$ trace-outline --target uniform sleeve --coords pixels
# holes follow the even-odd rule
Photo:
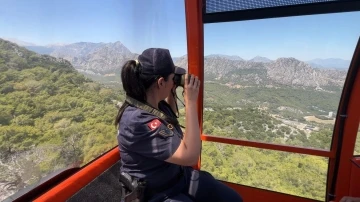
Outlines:
[[[131,124],[124,128],[123,138],[125,145],[124,145],[127,149],[144,156],[158,159],[159,160],[165,160],[173,155],[180,144],[181,140],[178,135],[175,134],[176,130],[169,128],[166,123],[154,117],[145,122],[140,123],[135,121]]]

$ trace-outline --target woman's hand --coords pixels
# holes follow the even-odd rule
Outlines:
[[[186,74],[185,77],[184,91],[185,109],[185,123],[186,127],[184,135],[180,145],[176,151],[173,156],[166,160],[168,162],[181,165],[188,166],[194,166],[198,162],[200,154],[201,149],[200,130],[198,119],[197,107],[196,103],[198,96],[200,84],[198,77],[194,77],[192,74],[190,80],[188,74]]]
[[[197,76],[191,75],[186,74],[185,76],[185,80],[184,89],[185,90],[184,97],[185,103],[196,103],[198,96],[200,85],[200,81]]]

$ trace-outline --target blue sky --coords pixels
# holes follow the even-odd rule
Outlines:
[[[7,38],[12,38],[41,45],[60,43],[89,42],[111,42],[120,41],[132,51],[139,53],[144,49],[150,47],[162,47],[170,49],[173,56],[180,56],[185,55],[187,50],[184,0],[104,0],[100,1],[90,0],[31,0],[1,0],[0,15],[0,37]],[[334,58],[351,59],[357,41],[360,35],[360,27],[356,22],[360,17],[360,12],[355,13],[348,13],[260,20],[224,23],[208,24],[204,25],[205,35],[205,54],[220,54],[237,55],[245,59],[250,59],[258,55],[274,59],[281,57],[293,57],[303,60],[308,60],[316,58]]]

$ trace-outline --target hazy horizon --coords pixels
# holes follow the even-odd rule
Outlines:
[[[35,44],[27,41],[23,41],[18,39],[12,38],[4,38],[0,37],[1,38],[5,40],[7,40],[17,44],[17,45],[25,47],[37,46],[42,47],[60,46],[64,46],[79,43],[102,43],[106,44],[119,42],[122,43],[125,47],[127,46],[120,41],[104,42],[99,42],[81,41],[73,43],[63,44],[65,43],[57,43],[53,44],[41,45]],[[250,58],[245,58],[240,55],[227,55],[219,53],[215,54],[210,54],[204,55],[205,57],[214,55],[227,56],[232,56],[239,57],[242,59],[247,60],[251,60],[257,57],[261,57],[269,59],[273,61],[276,60],[280,58],[294,58],[300,60],[300,59],[293,57],[281,57],[273,59],[263,55],[255,55],[254,57]],[[327,60],[332,59],[348,61],[350,62],[352,60],[348,60],[340,58],[312,58],[314,59],[307,60],[304,62],[308,61],[319,60]],[[173,56],[173,58],[179,58],[187,55],[186,53],[185,55],[177,56]],[[137,54],[141,54],[139,53],[137,52]]]
[[[163,0],[151,0],[147,1],[135,0],[125,0],[120,2],[115,0],[109,0],[102,2],[80,0],[75,2],[70,0],[56,1],[37,0],[33,1],[17,1],[5,0],[0,9],[0,38],[12,38],[41,46],[52,44],[69,44],[79,42],[106,43],[119,41],[127,47],[132,53],[140,53],[145,49],[151,47],[159,47],[169,49],[173,57],[180,57],[187,54],[186,27],[184,0],[178,0],[169,1]],[[267,19],[220,23],[204,24],[204,55],[214,54],[235,55],[247,60],[260,56],[274,60],[281,57],[293,57],[303,61],[307,61],[319,58],[323,59],[334,58],[351,61],[355,47],[360,35],[360,28],[353,25],[360,16],[360,12],[339,13]]]

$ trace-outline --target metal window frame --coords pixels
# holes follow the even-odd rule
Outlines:
[[[344,0],[333,2],[327,2],[267,8],[225,12],[215,13],[206,13],[206,0],[185,0],[188,58],[189,72],[198,76],[202,82],[198,102],[198,115],[201,131],[201,137],[202,141],[220,142],[232,145],[239,145],[288,152],[299,153],[311,155],[321,156],[329,158],[327,181],[326,192],[324,198],[327,202],[334,199],[338,199],[346,194],[346,187],[343,185],[348,185],[349,179],[348,172],[349,164],[346,160],[354,155],[350,151],[354,149],[354,139],[356,139],[358,124],[354,124],[354,121],[359,120],[359,114],[352,112],[352,117],[340,117],[344,112],[351,113],[351,111],[358,110],[360,106],[354,105],[354,100],[358,101],[360,92],[359,87],[356,87],[360,80],[359,72],[355,73],[360,68],[358,62],[359,46],[355,51],[349,71],[345,83],[338,109],[338,113],[334,129],[330,151],[273,144],[232,139],[220,137],[209,136],[202,134],[204,87],[203,89],[204,67],[204,24],[211,23],[238,21],[282,17],[288,17],[306,15],[326,14],[356,11],[360,11],[360,0]],[[264,194],[263,190],[256,188],[249,188],[255,195],[247,196],[249,189],[244,189],[244,185],[234,185],[240,193],[245,194],[244,196],[253,198],[259,194]],[[284,198],[284,193],[278,192],[273,201],[291,201]],[[197,167],[201,168],[201,156],[200,158]],[[344,145],[349,145],[350,142],[350,146],[344,147]],[[346,137],[342,134],[348,134]]]
[[[230,11],[209,13],[206,13],[206,0],[205,1],[202,7],[203,16],[203,20],[204,24],[213,23],[227,22],[248,20],[265,19],[283,17],[288,17],[308,15],[323,14],[338,13],[345,12],[360,11],[360,0],[345,0],[325,2],[315,3],[301,4],[284,6],[272,7],[253,9]]]

